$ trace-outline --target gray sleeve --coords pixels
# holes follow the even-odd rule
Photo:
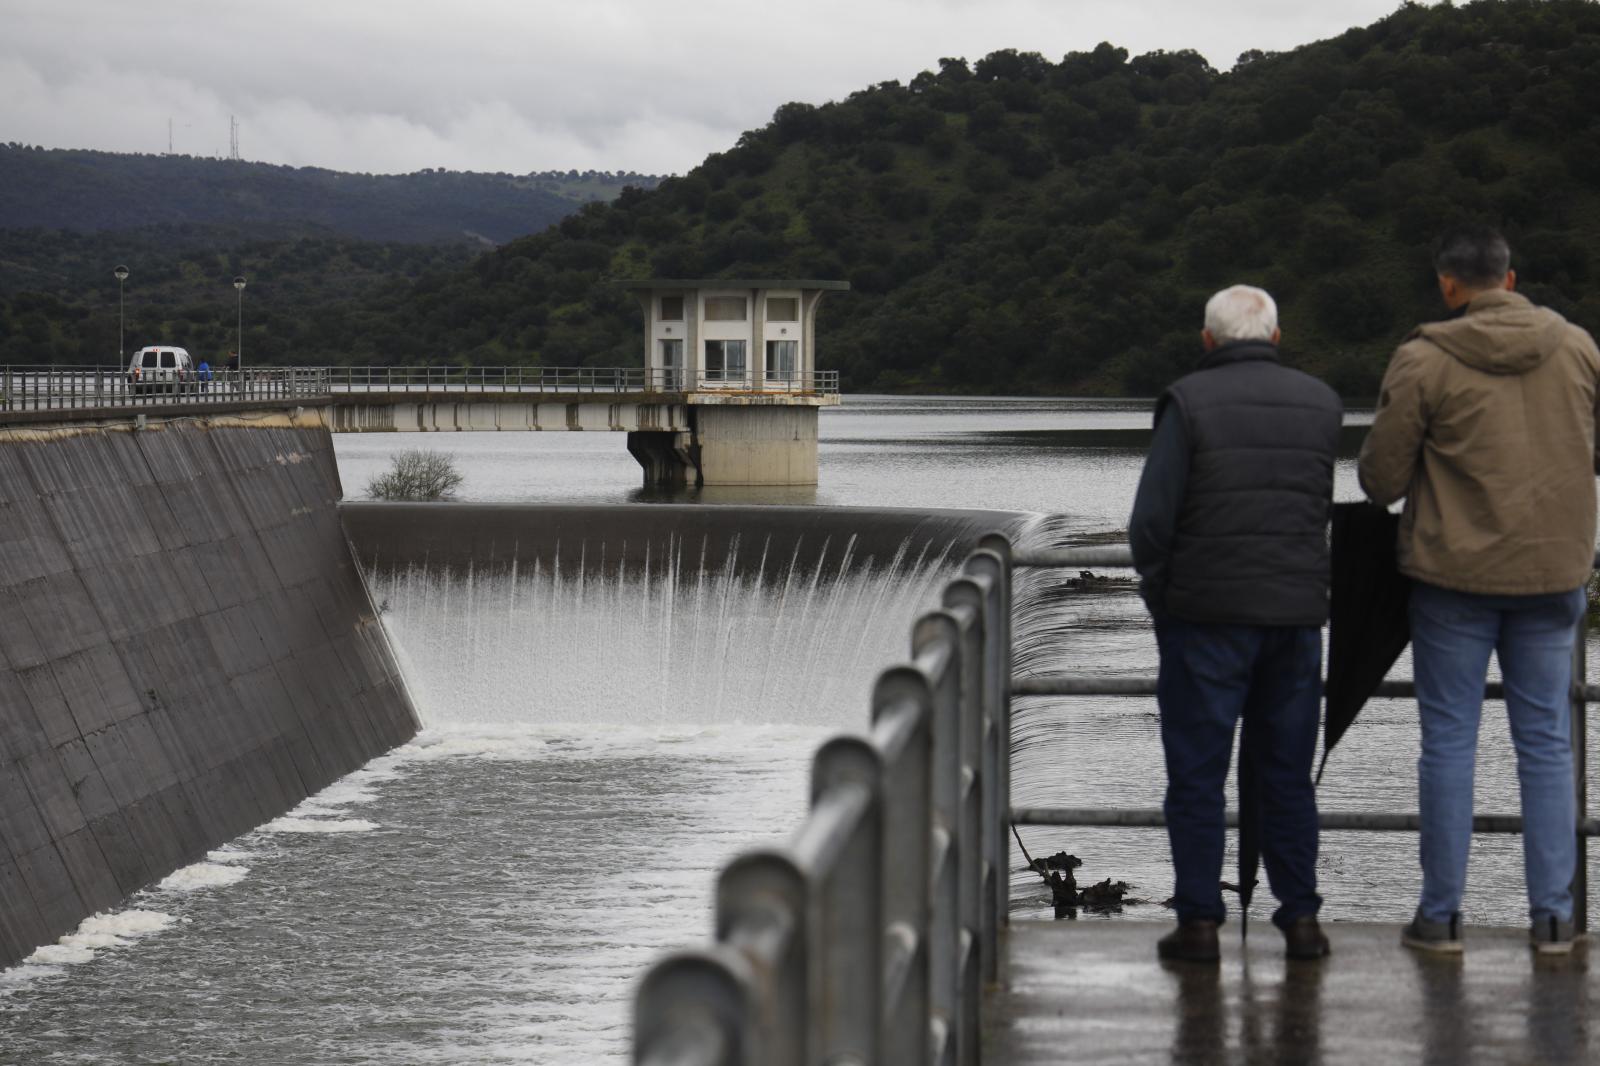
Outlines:
[[[1142,473],[1129,522],[1129,539],[1136,568],[1141,578],[1141,593],[1152,611],[1159,610],[1163,602],[1169,558],[1186,489],[1189,467],[1189,448],[1184,420],[1175,405],[1168,404],[1159,416],[1150,450]]]

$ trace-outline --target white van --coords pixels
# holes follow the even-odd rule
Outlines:
[[[151,346],[140,349],[133,354],[127,372],[127,382],[133,392],[160,391],[176,392],[197,380],[191,356],[184,348],[168,346]]]

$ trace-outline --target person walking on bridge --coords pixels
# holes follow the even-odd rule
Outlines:
[[[1321,698],[1321,627],[1328,617],[1329,557],[1327,534],[1342,407],[1337,394],[1320,380],[1279,363],[1277,305],[1262,289],[1239,285],[1218,292],[1206,303],[1200,368],[1177,381],[1157,401],[1155,432],[1130,519],[1129,536],[1145,602],[1153,618],[1160,656],[1158,699],[1168,782],[1164,806],[1175,875],[1177,929],[1160,940],[1157,953],[1164,959],[1207,963],[1219,959],[1218,928],[1225,916],[1220,883],[1225,835],[1224,792],[1235,731],[1242,718],[1241,761],[1248,761],[1262,792],[1261,844],[1270,886],[1280,905],[1273,916],[1292,958],[1319,959],[1330,950],[1316,918],[1322,901],[1316,890],[1317,814],[1311,774]]]
[[[1526,881],[1533,946],[1541,953],[1568,953],[1575,939],[1570,884],[1576,865],[1574,786],[1568,696],[1576,624],[1585,609],[1584,586],[1592,569],[1596,529],[1596,402],[1600,392],[1600,356],[1589,333],[1516,293],[1508,243],[1493,229],[1467,225],[1443,235],[1433,260],[1440,293],[1455,317],[1419,327],[1397,349],[1386,371],[1374,423],[1360,455],[1359,478],[1366,495],[1382,506],[1405,497],[1397,544],[1398,567],[1413,579],[1409,611],[1422,746],[1418,767],[1422,885],[1419,905],[1401,940],[1412,949],[1440,953],[1461,953],[1460,918],[1472,828],[1474,762],[1488,658],[1498,655],[1520,782]]]

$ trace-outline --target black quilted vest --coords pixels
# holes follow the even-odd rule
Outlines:
[[[1169,404],[1183,418],[1191,456],[1186,489],[1168,569],[1163,608],[1172,615],[1188,621],[1280,625],[1321,625],[1328,616],[1329,554],[1327,532],[1342,406],[1337,394],[1320,380],[1279,364],[1276,346],[1260,342],[1232,342],[1207,353],[1199,369],[1172,385],[1157,404],[1158,419]]]

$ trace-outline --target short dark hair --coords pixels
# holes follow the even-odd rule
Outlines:
[[[1510,249],[1504,237],[1492,227],[1479,224],[1463,224],[1447,230],[1436,243],[1434,251],[1434,268],[1439,275],[1452,277],[1469,288],[1486,288],[1496,285],[1504,279],[1510,268]]]

